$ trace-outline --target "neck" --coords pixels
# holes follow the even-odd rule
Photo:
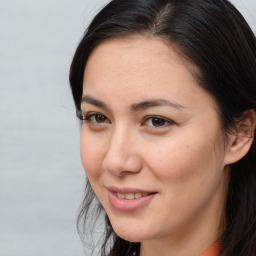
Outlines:
[[[156,256],[154,255],[161,256],[204,256],[208,255],[205,251],[219,240],[210,240],[203,239],[205,240],[197,241],[197,243],[189,244],[178,243],[180,242],[178,240],[176,244],[169,244],[169,246],[163,245],[166,247],[162,247],[162,244],[158,244],[154,243],[154,244],[150,243],[150,245],[143,243],[141,246],[140,252],[140,256]]]

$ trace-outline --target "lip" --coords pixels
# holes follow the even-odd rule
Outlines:
[[[136,188],[124,187],[121,188],[113,186],[109,186],[111,187],[106,187],[108,191],[112,191],[112,192],[124,194],[131,193],[143,193],[141,194],[145,193],[150,194],[156,193],[156,191],[144,190]]]
[[[135,211],[144,206],[150,203],[157,193],[158,192],[144,190],[133,188],[125,188],[109,187],[108,189],[107,187],[110,204],[113,208],[119,211],[126,212],[130,212]],[[129,199],[123,199],[118,197],[116,193],[126,194],[131,193],[146,193],[149,195],[138,198],[127,200]]]

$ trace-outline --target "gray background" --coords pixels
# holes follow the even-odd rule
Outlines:
[[[79,127],[75,114],[68,83],[69,66],[76,46],[90,20],[107,1],[83,0],[46,0],[42,1],[30,0],[0,0],[0,171],[0,255],[9,256],[53,256],[57,255],[68,256],[82,256],[84,252],[76,231],[75,225],[78,208],[82,197],[85,175],[80,162],[79,151]],[[256,30],[256,0],[238,0],[233,2],[245,16],[250,25]]]

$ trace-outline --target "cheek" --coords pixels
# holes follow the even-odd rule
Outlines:
[[[163,205],[168,205],[168,209],[175,209],[175,212],[165,211],[159,210],[164,208],[160,204],[156,211],[156,215],[166,218],[172,217],[174,223],[182,223],[181,219],[186,222],[191,216],[195,216],[202,207],[215,195],[219,185],[221,183],[222,171],[222,160],[216,155],[213,143],[208,140],[208,142],[201,143],[194,141],[190,143],[186,140],[173,140],[173,143],[161,143],[163,147],[153,152],[153,148],[149,148],[148,151],[152,153],[148,155],[148,165],[154,176],[155,180],[160,181],[160,193],[163,197]]]
[[[103,148],[104,148],[101,142],[96,140],[93,136],[89,137],[87,133],[86,136],[83,136],[83,131],[81,134],[80,145],[80,149],[81,159],[83,167],[92,187],[94,192],[100,201],[102,201],[101,194],[102,196],[100,182],[102,175],[103,171],[102,170],[101,164],[104,153],[103,152]]]
[[[86,132],[82,129],[80,141],[80,148],[81,160],[85,171],[89,179],[94,178],[96,178],[99,174],[101,169],[101,165],[102,159],[104,155],[104,141],[101,140],[103,139],[95,138],[96,137],[90,135],[90,133],[86,131]]]
[[[208,139],[208,141],[195,138],[191,141],[181,138],[182,139],[176,138],[178,139],[170,139],[168,144],[168,139],[165,143],[161,142],[160,145],[156,145],[147,148],[147,156],[149,168],[154,171],[155,176],[159,178],[164,181],[170,179],[176,182],[179,181],[188,180],[194,177],[201,177],[207,175],[216,170],[220,163],[221,159],[218,160],[216,154],[213,141]]]

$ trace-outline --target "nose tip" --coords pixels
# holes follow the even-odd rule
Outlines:
[[[128,142],[124,143],[120,143],[117,141],[113,142],[108,149],[102,163],[103,170],[107,171],[108,172],[113,175],[120,176],[130,173],[136,173],[140,171],[142,167],[142,163],[141,158],[137,149],[135,145],[132,145],[131,140]]]
[[[136,173],[140,171],[141,167],[141,165],[139,159],[138,160],[136,156],[130,156],[127,158],[122,160],[119,158],[112,156],[113,157],[108,157],[104,159],[103,164],[103,169],[108,172],[112,174],[117,176],[121,176],[125,174],[126,173]]]

